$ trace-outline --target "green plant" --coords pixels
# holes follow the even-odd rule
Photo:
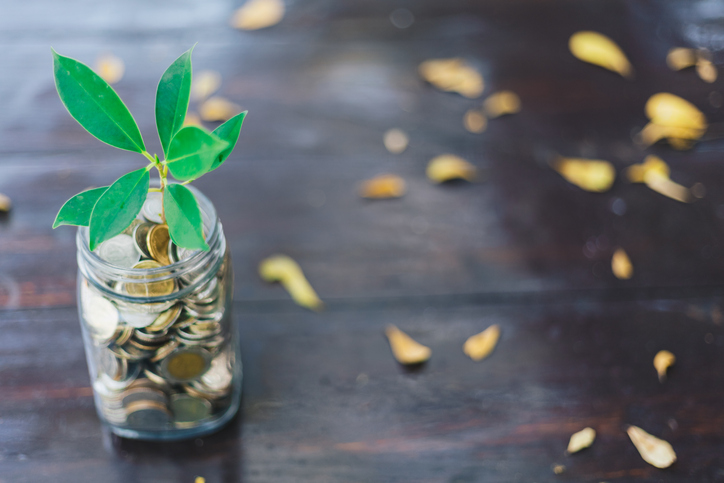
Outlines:
[[[53,50],[55,84],[61,100],[73,118],[92,135],[101,141],[118,148],[142,154],[149,161],[147,166],[123,175],[109,186],[88,190],[74,196],[62,206],[52,228],[64,225],[89,226],[89,246],[92,251],[103,242],[123,232],[135,219],[143,206],[149,192],[160,191],[163,197],[163,216],[169,228],[170,237],[176,245],[193,250],[209,250],[202,228],[201,215],[196,197],[185,185],[220,166],[231,153],[236,143],[247,111],[238,114],[211,132],[203,128],[192,126],[183,127],[188,107],[192,76],[191,55],[193,47],[175,60],[162,76],[156,92],[155,110],[156,124],[164,155],[164,160],[147,152],[139,129],[129,110],[111,86],[84,64],[71,58],[62,56]],[[160,176],[160,188],[150,188],[150,171],[155,168]],[[181,183],[169,183],[169,173]]]

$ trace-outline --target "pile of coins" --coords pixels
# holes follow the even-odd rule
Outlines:
[[[229,308],[231,279],[228,253],[214,273],[198,272],[148,281],[141,275],[125,282],[109,280],[102,286],[80,277],[80,313],[85,335],[88,339],[87,348],[97,406],[103,417],[112,425],[142,431],[194,428],[222,416],[232,404],[233,380],[236,353],[233,342]],[[98,256],[116,267],[138,269],[161,268],[193,256],[195,252],[178,247],[170,240],[167,226],[162,223],[160,198],[149,197],[138,219],[123,233],[103,243],[98,249]],[[163,302],[135,302],[133,297],[162,297]],[[184,296],[168,297],[183,290]],[[185,289],[191,285],[195,286],[190,293]]]

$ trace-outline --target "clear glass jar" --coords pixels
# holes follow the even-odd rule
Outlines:
[[[216,431],[236,414],[240,401],[242,372],[237,329],[232,318],[233,270],[222,227],[211,202],[197,190],[190,186],[198,201],[210,251],[185,252],[183,259],[159,268],[136,269],[113,266],[88,248],[88,229],[82,226],[77,232],[78,288],[78,308],[96,408],[100,418],[113,432],[123,437],[152,440],[170,440],[194,437]]]

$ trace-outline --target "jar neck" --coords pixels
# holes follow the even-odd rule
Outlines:
[[[187,258],[163,267],[150,269],[129,269],[111,265],[89,249],[89,227],[79,227],[76,238],[78,267],[83,276],[99,290],[109,296],[137,303],[151,303],[164,302],[179,298],[197,289],[215,275],[223,261],[226,250],[226,242],[221,223],[211,202],[200,191],[189,185],[198,202],[207,243],[209,247],[209,251],[197,251]],[[129,295],[120,290],[124,283],[150,283],[171,280],[180,281],[178,291],[165,296],[143,297]]]

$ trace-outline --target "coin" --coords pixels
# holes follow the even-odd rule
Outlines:
[[[160,332],[164,331],[173,325],[178,319],[184,305],[178,304],[157,316],[151,325],[147,327],[148,332]]]
[[[171,396],[170,403],[170,408],[176,422],[186,423],[195,422],[205,419],[211,415],[212,406],[210,402],[204,399],[180,393]]]
[[[154,401],[166,405],[167,403],[167,396],[162,390],[152,387],[134,387],[128,389],[123,392],[122,401],[123,406],[129,406],[135,402],[142,401]]]
[[[161,366],[162,373],[169,379],[176,382],[185,382],[192,381],[203,375],[210,366],[211,356],[206,350],[195,347],[178,349],[162,361]]]
[[[118,346],[124,345],[132,336],[134,331],[132,327],[126,326],[121,326],[114,337],[113,343]]]
[[[151,223],[141,223],[134,229],[133,233],[133,237],[137,248],[139,252],[143,254],[147,258],[151,258],[147,244],[147,237],[149,232],[155,225]]]
[[[124,307],[119,309],[122,320],[129,326],[135,328],[143,328],[152,324],[157,317],[157,314],[140,312],[129,310],[129,307]]]
[[[112,351],[104,348],[99,351],[98,358],[98,372],[106,375],[115,381],[120,381],[126,379],[128,368],[128,363],[126,359],[121,359],[115,356]]]
[[[129,404],[126,409],[127,415],[126,422],[129,426],[145,430],[156,430],[165,429],[171,421],[171,414],[168,410],[165,404],[156,401],[142,400]]]
[[[136,296],[155,297],[169,295],[175,290],[175,282],[171,279],[152,282],[129,282],[124,285],[126,291],[131,295]],[[153,269],[162,267],[157,261],[149,260],[143,260],[132,267],[135,269]],[[141,276],[135,276],[132,278],[145,278]]]
[[[151,362],[156,362],[160,361],[164,359],[176,350],[180,345],[180,340],[173,339],[158,349],[153,357],[149,358]]]
[[[119,315],[118,311],[111,301],[105,298],[89,287],[86,281],[81,287],[81,302],[83,317],[91,335],[95,340],[101,343],[107,343],[112,339],[116,332],[119,321]]]
[[[226,389],[231,385],[233,378],[233,373],[230,366],[230,360],[228,352],[223,352],[212,360],[210,369],[201,377],[201,382],[206,386],[215,391],[221,391]]]
[[[145,219],[152,223],[159,224],[164,223],[163,214],[163,199],[160,193],[149,193],[142,209],[142,213]]]
[[[131,223],[122,233],[129,236],[133,237],[133,233],[136,227],[142,223],[143,223],[141,219],[135,218]]]
[[[168,227],[166,224],[160,224],[152,227],[148,233],[147,238],[147,245],[149,253],[153,259],[160,263],[163,266],[170,265],[171,261],[169,257],[168,248],[170,237]]]
[[[98,250],[98,256],[110,264],[119,267],[126,268],[130,268],[140,260],[141,254],[137,249],[134,239],[130,235],[120,234],[102,243]]]

